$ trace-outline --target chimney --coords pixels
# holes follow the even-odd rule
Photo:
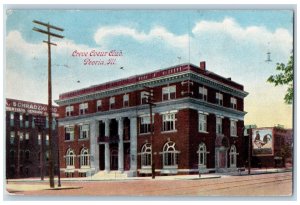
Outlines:
[[[206,62],[205,61],[201,61],[200,64],[200,69],[205,71],[206,69]]]

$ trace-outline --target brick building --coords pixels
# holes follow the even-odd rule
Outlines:
[[[151,173],[151,149],[153,149],[156,174],[177,174],[198,172],[200,168],[202,172],[213,171],[222,172],[235,170],[245,165],[242,153],[244,118],[244,98],[248,93],[243,90],[243,86],[233,81],[206,70],[205,62],[201,62],[200,67],[190,64],[183,64],[145,74],[109,82],[61,94],[56,102],[59,106],[59,147],[61,155],[60,161],[61,173],[66,176],[87,176],[102,171],[108,172],[114,170],[125,172],[130,176],[142,175]],[[154,123],[153,146],[151,142],[149,105],[146,104],[148,96],[145,86],[152,88],[156,106],[153,109],[153,119]]]
[[[11,99],[6,99],[6,179],[16,178],[37,177],[48,175],[48,159],[49,141],[48,128],[49,130],[47,115],[47,105],[43,104]],[[57,107],[53,106],[53,125],[52,123],[53,135],[53,159],[56,170],[58,165],[57,144],[57,118],[58,116]]]

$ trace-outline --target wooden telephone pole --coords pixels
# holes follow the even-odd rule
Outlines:
[[[52,96],[52,92],[51,71],[51,45],[57,46],[57,44],[51,42],[50,39],[51,36],[59,38],[63,38],[64,36],[57,34],[51,32],[50,29],[54,29],[62,32],[64,29],[48,24],[50,23],[45,23],[38,21],[34,20],[33,23],[44,26],[48,29],[44,30],[34,27],[33,30],[47,35],[48,37],[48,41],[42,41],[48,45],[48,113],[49,127],[48,131],[49,137],[49,169],[50,187],[54,189],[54,169],[53,165],[52,146]]]

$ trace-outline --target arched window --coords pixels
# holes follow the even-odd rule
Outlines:
[[[198,165],[201,166],[206,166],[207,162],[207,154],[210,152],[207,152],[206,145],[204,143],[200,143],[202,144],[199,144],[199,147],[197,152],[198,154]]]
[[[231,168],[235,168],[237,165],[237,156],[238,154],[236,150],[236,146],[234,145],[232,145],[230,149],[230,154],[229,152],[230,158],[230,166]]]
[[[163,148],[163,166],[166,167],[177,167],[178,165],[178,157],[179,151],[177,151],[175,147],[175,143],[170,141],[165,144]]]
[[[87,148],[82,148],[80,155],[80,165],[81,169],[83,167],[89,167],[90,165],[90,155]]]
[[[74,151],[70,148],[69,148],[66,153],[66,157],[65,155],[66,161],[66,167],[69,168],[74,168],[75,155]]]
[[[145,143],[147,144],[144,144],[141,150],[141,167],[143,168],[151,166],[151,151],[152,147],[150,143]]]

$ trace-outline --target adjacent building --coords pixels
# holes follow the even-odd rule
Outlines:
[[[130,176],[145,175],[151,173],[151,160],[154,160],[156,174],[184,174],[213,171],[220,172],[235,171],[239,167],[245,167],[243,149],[244,139],[243,135],[245,110],[244,112],[244,99],[248,93],[244,91],[243,85],[237,83],[228,78],[223,77],[207,70],[204,61],[198,66],[191,64],[183,64],[156,71],[109,82],[61,94],[56,102],[59,106],[59,123],[58,128],[61,175],[68,177],[88,176],[100,172],[109,172],[113,170],[126,173]],[[154,105],[153,110],[153,142],[151,138],[150,111],[147,103],[149,87],[153,92]]]
[[[47,114],[47,105],[43,104],[13,99],[6,99],[6,179],[18,178],[37,177],[42,177],[48,174],[49,147],[50,149],[48,131],[49,128]],[[57,126],[58,108],[54,106],[52,107],[53,114],[53,121],[52,126],[53,132],[53,145],[52,143],[54,163],[57,170],[58,167],[57,140]]]

